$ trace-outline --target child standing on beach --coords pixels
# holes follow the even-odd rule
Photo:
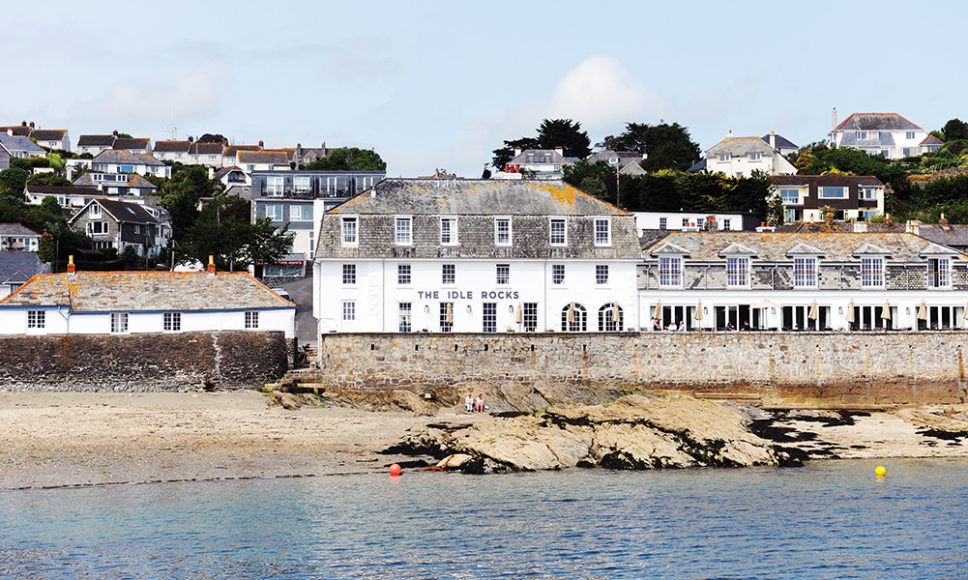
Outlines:
[[[474,408],[474,398],[471,391],[469,391],[466,396],[465,401],[465,410],[469,413],[473,412]]]

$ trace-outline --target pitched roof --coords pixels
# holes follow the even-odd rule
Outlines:
[[[215,178],[219,179],[232,172],[244,172],[242,169],[236,166],[230,166],[228,167],[224,167],[217,170],[214,175]]]
[[[968,247],[968,225],[958,224],[951,224],[947,229],[937,224],[923,224],[918,227],[918,235],[934,243],[949,246],[962,247],[960,248]]]
[[[72,223],[86,212],[87,208],[93,204],[101,206],[115,221],[128,223],[141,224],[148,224],[157,223],[157,219],[140,204],[127,202],[104,198],[98,198],[91,201],[87,206],[76,213],[68,222]]]
[[[687,171],[693,173],[704,171],[707,169],[707,162],[706,158],[702,158],[694,164],[690,167],[689,167]]]
[[[934,135],[928,134],[920,143],[920,145],[925,145],[932,144],[941,145],[945,143],[940,139]]]
[[[31,132],[30,137],[33,139],[41,141],[49,141],[62,140],[65,136],[68,130],[64,129],[39,129]]]
[[[191,149],[192,142],[185,140],[164,140],[160,141],[156,141],[153,147],[154,152],[187,152]]]
[[[24,283],[32,277],[37,274],[49,272],[49,266],[40,260],[37,252],[28,252],[18,251],[16,252],[0,252],[0,284]]]
[[[246,272],[222,272],[212,275],[205,272],[154,272],[132,271],[97,272],[82,271],[75,274],[42,274],[36,276],[0,302],[0,307],[47,306],[69,306],[72,312],[143,311],[196,311],[295,308],[292,303],[282,298]]]
[[[163,166],[164,164],[152,155],[145,153],[137,153],[127,150],[120,150],[115,149],[103,151],[93,158],[93,163],[113,163],[136,164],[143,164],[153,166]]]
[[[289,156],[285,151],[271,150],[247,151],[244,150],[237,153],[237,158],[239,163],[265,164],[282,165],[288,165],[289,161]]]
[[[106,135],[80,135],[78,139],[78,147],[89,146],[109,147],[112,146],[116,138],[113,134],[108,134]]]
[[[875,187],[885,187],[884,183],[874,176],[859,176],[835,174],[829,174],[825,175],[774,175],[770,177],[774,184],[778,186],[804,186],[808,185],[825,186],[848,186],[853,185]]]
[[[883,131],[902,130],[923,130],[921,127],[908,120],[899,114],[891,112],[861,112],[852,114],[846,118],[837,126],[836,130],[879,130]]]
[[[239,151],[259,151],[265,149],[258,145],[230,145],[226,146],[223,152],[223,156],[232,157],[236,156]]]
[[[96,196],[101,195],[104,193],[95,187],[85,187],[72,185],[70,186],[52,186],[31,184],[27,184],[25,189],[28,194],[66,195],[75,195]]]
[[[727,137],[709,149],[707,155],[712,156],[724,153],[728,153],[739,156],[747,154],[751,152],[758,152],[766,154],[773,154],[774,149],[770,147],[768,143],[757,137]]]
[[[29,228],[19,223],[0,223],[0,236],[39,236],[40,234]]]
[[[146,149],[150,142],[150,138],[122,138],[120,137],[115,139],[112,148],[116,150]]]
[[[157,186],[138,174],[133,173],[127,174],[117,174],[126,176],[126,182],[95,182],[92,178],[92,173],[86,173],[74,180],[73,185],[76,186],[97,189],[98,185],[119,186],[133,188],[157,190]]]
[[[21,124],[20,125],[0,126],[0,133],[5,134],[17,136],[29,136],[31,130],[29,126]]]
[[[526,215],[530,216],[563,215],[589,216],[623,215],[627,213],[560,180],[534,181],[520,180],[436,179],[384,179],[366,192],[333,209],[328,213],[392,215],[396,214],[419,215]]]
[[[566,162],[566,158],[560,153],[553,149],[528,149],[521,152],[521,153],[513,158],[509,163],[516,164],[525,164],[530,162],[527,159],[529,155],[546,155],[546,160],[540,163],[546,163],[561,164]],[[531,163],[536,162],[532,160]]]
[[[22,151],[43,155],[46,153],[44,149],[25,136],[11,136],[4,133],[0,133],[0,141],[9,152]]]
[[[222,154],[226,144],[219,142],[196,142],[191,145],[190,154],[195,155],[201,154],[203,155]]]
[[[786,149],[788,148],[799,149],[799,147],[791,141],[776,133],[774,136],[775,147],[778,149]],[[768,134],[762,137],[762,140],[768,144],[769,144],[770,135]]]
[[[855,262],[863,254],[885,254],[897,261],[922,261],[921,254],[931,243],[920,237],[906,233],[805,233],[783,232],[760,233],[756,232],[671,232],[668,236],[642,252],[647,259],[663,253],[666,246],[673,246],[696,261],[705,262],[723,261],[722,251],[732,244],[740,244],[754,251],[758,259],[769,262],[790,260],[792,255],[799,253],[821,254],[828,260],[835,262]],[[959,254],[958,260],[968,261],[968,257]]]
[[[602,151],[594,152],[587,156],[585,160],[590,163],[594,163],[600,161],[604,161],[608,162],[612,158],[616,157],[620,160],[639,160],[643,158],[642,154],[634,151],[622,151],[604,150]]]

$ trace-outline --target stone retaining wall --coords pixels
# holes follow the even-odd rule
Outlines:
[[[0,337],[0,389],[20,391],[160,391],[208,387],[229,388],[258,387],[283,375],[288,368],[287,343],[282,332],[228,332],[107,335],[9,336]]]
[[[817,333],[806,332],[662,333],[580,334],[331,334],[322,336],[320,358],[324,385],[349,389],[438,388],[448,386],[459,390],[505,384],[528,385],[567,384],[615,389],[650,388],[701,391],[712,395],[761,397],[765,402],[790,403],[891,404],[965,401],[964,347],[968,342],[968,332]]]

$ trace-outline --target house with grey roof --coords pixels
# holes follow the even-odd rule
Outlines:
[[[861,221],[884,215],[886,185],[874,176],[861,176],[829,174],[820,176],[808,175],[778,175],[772,176],[771,196],[780,196],[784,210],[784,223],[789,224],[799,222],[816,223],[825,222],[825,208],[829,209],[835,220]]]
[[[29,123],[26,121],[22,121],[22,123],[17,125],[0,126],[0,134],[4,134],[12,136],[19,136],[28,137],[33,128],[33,122]]]
[[[505,166],[502,170],[494,174],[494,179],[537,179],[560,180],[563,176],[563,167],[576,163],[580,160],[574,157],[565,157],[563,147],[558,147],[553,149],[531,149],[525,150],[515,149],[513,158]]]
[[[114,173],[90,172],[82,175],[73,181],[73,186],[87,188],[95,188],[110,196],[146,196],[156,194],[158,187],[137,173]]]
[[[760,137],[734,137],[731,131],[726,138],[706,151],[705,170],[712,173],[721,173],[729,177],[749,177],[755,172],[761,172],[770,175],[793,175],[797,173],[797,169],[781,152]]]
[[[223,167],[223,154],[226,144],[221,142],[199,142],[195,141],[192,145],[189,151],[190,163],[217,168]]]
[[[52,150],[61,150],[70,152],[71,148],[71,141],[67,129],[36,129],[28,136],[40,146]]]
[[[799,147],[791,141],[782,136],[772,131],[762,137],[762,140],[778,151],[785,157],[797,154],[799,151]]]
[[[12,158],[22,158],[45,157],[47,152],[27,137],[19,136],[13,136],[0,133],[0,143]]]
[[[158,210],[139,204],[102,198],[96,198],[81,209],[68,221],[68,225],[75,230],[83,232],[92,240],[92,248],[99,250],[113,248],[120,253],[130,246],[138,255],[156,257],[163,248],[167,247],[171,232],[170,222],[159,220]]]
[[[117,136],[117,130],[112,134],[85,134],[79,136],[77,144],[77,153],[82,154],[87,154],[95,156],[106,150],[111,149]]]
[[[889,159],[899,159],[918,156],[927,152],[935,151],[944,144],[935,137],[928,139],[929,135],[923,128],[900,115],[892,112],[871,112],[869,113],[854,113],[833,127],[828,137],[832,146],[855,148],[872,155],[882,156]]]
[[[589,164],[604,162],[616,169],[623,175],[643,175],[647,172],[641,167],[641,162],[646,156],[633,151],[621,151],[603,150],[591,153],[585,160]]]
[[[128,271],[97,272],[71,271],[74,266],[68,266],[68,273],[36,275],[0,301],[0,334],[12,335],[125,334],[235,331],[258,332],[282,332],[288,339],[295,336],[295,304],[281,297],[246,272],[216,272],[212,264],[208,272]],[[0,256],[0,279],[3,275],[2,256]]]
[[[369,190],[326,212],[322,218],[314,265],[314,312],[321,332],[534,332],[539,331],[614,332],[638,328],[636,270],[641,254],[634,216],[563,182],[551,180],[385,179]]]
[[[92,171],[101,173],[128,174],[134,173],[144,176],[151,175],[162,178],[171,178],[171,167],[160,161],[150,154],[146,153],[140,153],[124,150],[106,150],[96,156],[92,162]]]
[[[150,138],[136,138],[122,137],[118,136],[114,141],[112,145],[112,149],[118,151],[124,151],[135,154],[150,154],[152,150],[151,142]]]
[[[9,168],[10,164],[11,154],[1,142],[0,145],[0,171],[4,170]]]
[[[682,323],[687,330],[872,331],[909,330],[951,330],[968,328],[965,312],[968,302],[968,256],[956,250],[909,233],[893,232],[880,233],[774,232],[673,232],[644,246],[639,279],[640,319],[653,321],[650,328],[660,330]]]
[[[191,163],[190,151],[192,146],[192,141],[190,137],[188,140],[161,140],[154,143],[152,154],[157,160],[162,161],[180,162],[184,164]]]
[[[25,251],[19,252],[8,252],[0,251],[0,300],[16,290],[37,274],[46,273],[50,271],[49,265],[41,261],[37,253]]]
[[[37,252],[39,249],[40,234],[18,223],[0,223],[0,252],[9,251],[18,251]]]

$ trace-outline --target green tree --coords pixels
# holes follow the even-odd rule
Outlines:
[[[528,137],[524,137],[517,139],[503,141],[504,145],[500,148],[493,150],[492,166],[501,171],[507,163],[508,163],[514,158],[516,150],[523,150],[540,148],[540,144],[536,138]]]
[[[504,141],[501,148],[493,150],[492,166],[502,171],[504,166],[513,159],[516,150],[563,148],[564,156],[582,159],[589,155],[591,142],[586,131],[582,131],[580,122],[569,119],[544,119],[538,126],[535,137],[522,137],[518,139]]]
[[[204,197],[212,197],[221,192],[223,187],[220,181],[209,178],[207,168],[197,165],[183,165],[173,169],[172,179],[167,183],[163,185],[163,196],[160,203],[169,213],[171,218],[173,239],[180,242],[198,217],[198,201]]]
[[[590,194],[603,199],[614,201],[614,169],[604,161],[592,163],[583,160],[564,167],[564,181]]]
[[[221,134],[216,134],[206,133],[200,136],[197,142],[202,143],[228,143],[228,139],[227,139]]]
[[[302,169],[311,170],[352,171],[382,171],[386,169],[386,163],[379,154],[372,150],[353,148],[336,148],[327,156],[316,160],[301,167]]]
[[[40,173],[32,175],[27,179],[27,183],[32,185],[49,186],[71,186],[71,181],[55,173]]]
[[[663,169],[686,170],[698,161],[700,156],[700,146],[692,140],[687,128],[676,123],[669,124],[664,122],[656,125],[629,122],[621,135],[608,137],[603,141],[608,149],[619,151],[634,151],[648,156],[641,163],[644,169],[651,172]]]
[[[24,195],[23,192],[30,174],[28,170],[16,167],[12,167],[0,172],[0,196],[9,196],[22,199]]]
[[[964,122],[957,118],[955,118],[948,121],[944,126],[942,130],[943,138],[946,142],[950,141],[968,139],[968,123]]]

